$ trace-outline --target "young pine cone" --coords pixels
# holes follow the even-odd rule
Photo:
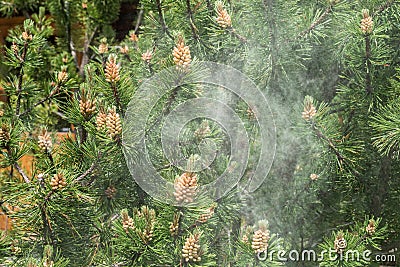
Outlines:
[[[316,115],[317,111],[315,107],[312,102],[312,100],[308,98],[309,99],[306,99],[304,106],[304,111],[302,113],[302,118],[307,121],[310,120]]]
[[[91,100],[87,98],[84,96],[82,96],[79,102],[80,112],[81,113],[83,117],[88,118],[96,111],[96,102],[95,100]]]
[[[97,130],[99,130],[99,131],[106,127],[107,115],[103,110],[100,110],[100,111],[97,116],[96,118],[96,122]]]
[[[117,192],[117,189],[112,185],[110,185],[104,192],[107,198],[109,199],[113,199],[115,196]]]
[[[179,226],[180,215],[179,213],[175,213],[174,216],[173,220],[170,225],[169,229],[170,229],[171,236],[174,236],[178,234]]]
[[[45,152],[51,152],[52,148],[52,140],[50,135],[47,131],[43,131],[42,134],[38,135],[38,144],[41,149]]]
[[[174,188],[175,190],[174,195],[177,201],[181,203],[188,203],[193,202],[193,199],[196,193],[197,187],[197,175],[194,173],[184,172],[180,177],[176,178],[176,179],[174,183]]]
[[[113,138],[121,134],[122,130],[122,127],[120,118],[119,114],[114,110],[116,109],[110,109],[108,113],[106,118],[106,122],[107,132],[110,137]]]
[[[186,240],[182,250],[182,256],[186,262],[199,262],[201,261],[200,252],[200,246],[199,242],[200,234],[196,234],[188,237]]]
[[[135,229],[134,223],[132,218],[129,216],[127,211],[125,210],[123,210],[121,214],[122,216],[122,225],[125,232],[128,233],[129,229]]]
[[[33,39],[33,38],[32,34],[27,33],[29,32],[24,31],[23,33],[22,31],[22,37],[25,41],[29,41]]]
[[[361,21],[361,25],[360,26],[361,30],[364,34],[368,34],[372,33],[373,27],[373,22],[372,18],[369,14],[369,11],[366,9],[364,9],[362,10],[363,18]]]
[[[108,59],[106,65],[105,73],[105,77],[107,82],[114,83],[120,80],[119,69],[119,67],[116,62],[116,55],[112,54],[108,57]]]
[[[252,240],[252,249],[257,253],[265,252],[267,250],[268,246],[268,242],[270,238],[270,235],[269,230],[265,229],[266,228],[261,228],[254,233]]]
[[[60,72],[58,72],[57,77],[57,79],[58,83],[62,84],[66,82],[67,82],[69,76],[67,72],[67,69],[66,68],[62,68]]]
[[[216,207],[212,206],[208,208],[205,213],[201,214],[199,218],[196,220],[201,223],[205,223],[213,216],[215,208]]]
[[[366,231],[368,235],[372,235],[374,234],[376,230],[375,221],[371,219],[366,227]]]
[[[173,50],[173,60],[176,66],[179,67],[187,67],[190,65],[191,61],[191,56],[189,46],[186,46],[182,37],[180,36],[176,45]]]
[[[0,147],[4,147],[6,146],[10,139],[10,134],[8,130],[7,126],[3,125],[2,126],[0,129]]]
[[[144,53],[143,53],[141,57],[143,61],[147,62],[145,63],[150,63],[150,62],[152,58],[152,52],[148,50]]]
[[[108,48],[107,39],[105,38],[104,37],[101,41],[100,46],[99,44],[98,50],[100,54],[103,54],[108,52]]]
[[[226,10],[220,2],[217,6],[217,13],[218,17],[216,18],[216,22],[218,23],[220,27],[224,28],[231,27],[232,25],[231,18],[227,11]]]
[[[66,183],[66,179],[64,175],[62,174],[55,174],[51,180],[50,183],[51,186],[53,191],[64,188],[67,184]]]
[[[319,175],[314,173],[313,172],[310,176],[310,178],[312,181],[316,181],[319,177]]]
[[[129,39],[133,42],[137,42],[138,41],[138,37],[137,36],[134,32],[135,31],[131,31],[129,34]]]
[[[346,248],[347,246],[347,242],[344,237],[342,233],[339,233],[336,238],[334,242],[334,248],[336,252],[341,254]]]
[[[120,47],[120,52],[123,54],[128,54],[129,52],[129,47],[126,45]]]

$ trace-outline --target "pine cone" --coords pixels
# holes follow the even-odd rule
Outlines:
[[[145,218],[146,222],[146,226],[143,232],[142,233],[142,238],[145,244],[149,244],[147,243],[152,240],[154,229],[154,228],[156,221],[156,216],[155,211],[154,209],[150,209],[146,206],[142,206],[140,216]]]
[[[143,61],[148,62],[146,63],[150,63],[150,62],[152,58],[152,52],[149,50],[148,50],[144,53],[143,53],[141,57]]]
[[[265,252],[267,250],[268,246],[268,242],[270,238],[270,235],[269,230],[261,228],[254,233],[252,240],[252,249],[257,253]]]
[[[0,109],[0,116],[1,118],[4,114],[4,111],[1,107]]]
[[[33,38],[32,34],[27,33],[29,32],[24,31],[23,33],[22,31],[22,37],[25,41],[29,41],[33,39]]]
[[[227,11],[226,10],[220,2],[217,6],[217,13],[218,17],[216,19],[217,23],[223,28],[231,27],[232,25],[231,18]]]
[[[67,82],[69,76],[67,72],[67,69],[64,67],[59,73],[58,71],[57,78],[58,83],[62,84],[66,82]]]
[[[113,199],[115,196],[117,192],[117,190],[113,185],[109,185],[111,186],[108,186],[106,190],[104,191],[107,198],[109,199]]]
[[[372,235],[374,234],[376,230],[375,221],[371,219],[366,227],[366,231],[368,235]]]
[[[6,147],[6,146],[8,143],[10,139],[10,134],[7,126],[6,125],[2,125],[2,127],[0,129],[0,147]]]
[[[182,250],[182,256],[186,262],[200,262],[201,260],[200,253],[200,246],[199,242],[200,234],[196,234],[188,237],[186,240]]]
[[[201,214],[199,218],[196,220],[201,223],[205,223],[213,216],[215,208],[216,207],[212,206],[208,208],[205,213]]]
[[[256,117],[254,111],[249,107],[247,110],[247,115],[250,120],[254,120]]]
[[[319,177],[320,176],[314,173],[313,172],[310,176],[310,179],[313,181],[317,180]]]
[[[120,80],[119,69],[119,67],[116,62],[116,56],[113,54],[111,54],[108,58],[108,60],[106,64],[105,75],[106,81],[112,83],[116,82]]]
[[[97,130],[99,130],[99,131],[106,127],[107,115],[103,110],[100,110],[100,111],[97,116],[96,118],[96,122]]]
[[[121,122],[119,114],[114,110],[116,109],[110,109],[107,115],[106,120],[107,133],[111,138],[115,138],[117,136],[121,134],[122,130]]]
[[[40,136],[39,134],[38,137],[38,144],[41,149],[45,152],[51,152],[52,148],[52,140],[50,135],[45,129]]]
[[[361,21],[361,27],[360,25],[361,30],[364,34],[368,34],[372,33],[373,29],[373,21],[371,16],[370,18],[369,12],[367,9],[363,9],[362,11],[363,15],[363,19]]]
[[[175,190],[174,195],[177,201],[181,203],[184,202],[184,203],[188,203],[193,202],[193,199],[196,193],[197,187],[197,175],[194,173],[185,172],[179,177],[175,180],[174,187]]]
[[[178,68],[181,67],[187,67],[189,66],[191,62],[191,58],[189,46],[186,46],[182,37],[183,36],[180,36],[176,45],[173,50],[173,60],[175,64]]]
[[[18,45],[14,42],[11,46],[11,48],[14,54],[17,55],[19,51]]]
[[[344,237],[342,233],[339,233],[334,242],[334,248],[336,252],[341,254],[346,248],[347,246],[347,242]]]
[[[302,113],[302,118],[308,121],[309,120],[310,120],[316,115],[317,111],[310,98],[305,101],[304,110]]]
[[[96,110],[96,102],[95,100],[91,100],[82,95],[82,96],[79,102],[80,112],[84,118],[90,118],[90,117]]]
[[[122,224],[123,228],[127,234],[129,230],[130,229],[134,230],[135,228],[133,220],[128,214],[129,213],[125,210],[123,210],[121,214],[122,216]]]
[[[173,220],[170,225],[170,230],[171,236],[174,236],[178,234],[179,226],[180,215],[179,213],[175,213],[174,216]]]
[[[127,45],[123,45],[125,46],[120,47],[120,52],[123,54],[128,54],[129,52],[129,47]]]
[[[132,31],[131,33],[130,31],[129,38],[132,42],[137,42],[138,40],[138,38],[136,34]]]
[[[66,183],[66,179],[64,175],[62,174],[55,174],[51,180],[50,183],[51,186],[53,191],[57,190],[61,190],[63,188],[67,185]]]
[[[99,53],[102,54],[107,53],[108,51],[108,47],[107,40],[106,38],[102,38],[101,42],[98,48]]]

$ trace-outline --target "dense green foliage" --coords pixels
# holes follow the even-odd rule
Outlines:
[[[0,1],[0,12],[5,16],[21,13],[29,16],[21,26],[10,31],[1,60],[0,86],[4,89],[8,101],[0,105],[1,189],[1,209],[12,221],[12,229],[5,231],[0,239],[0,266],[299,266],[380,266],[386,260],[373,261],[378,253],[399,257],[400,235],[400,157],[400,65],[400,4],[397,0],[319,1],[276,0],[238,1],[142,0],[131,32],[122,40],[116,40],[112,25],[118,18],[121,4],[131,1],[40,1]],[[167,68],[178,66],[170,78],[174,81],[205,75],[198,61],[213,61],[234,67],[250,78],[266,96],[271,107],[276,128],[277,149],[273,166],[262,186],[254,193],[248,194],[236,187],[221,199],[200,201],[193,205],[170,205],[149,196],[132,178],[125,160],[122,126],[131,99],[147,79]],[[182,171],[169,162],[161,145],[161,129],[170,111],[187,100],[205,96],[229,99],[231,108],[239,115],[247,130],[251,147],[247,174],[253,170],[262,141],[256,119],[249,106],[235,95],[222,93],[218,87],[186,84],[169,91],[151,110],[146,135],[150,161],[166,180],[176,184],[188,180],[201,185],[214,181],[227,167],[230,156],[228,134],[215,122],[205,118],[192,121],[183,130],[182,141],[189,168],[195,164],[205,139],[217,145],[218,154],[211,167],[195,173]],[[321,256],[317,261],[288,258],[287,262],[274,255],[263,258],[263,251],[268,247],[267,252],[313,250]],[[342,258],[349,250],[361,254],[371,249],[371,259],[346,260]],[[21,158],[33,156],[33,170],[29,173],[20,166]],[[72,128],[65,138],[57,137],[56,132],[66,126]],[[188,197],[175,186],[175,193]],[[322,251],[333,251],[334,259]],[[139,153],[131,160],[139,160],[143,155]],[[394,257],[387,264],[396,264]]]

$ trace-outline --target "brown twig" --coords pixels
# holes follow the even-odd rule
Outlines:
[[[78,182],[82,180],[92,172],[93,172],[93,171],[95,168],[97,164],[97,159],[96,161],[92,163],[90,167],[82,174],[75,179],[76,182]]]
[[[193,37],[195,40],[199,40],[199,35],[197,33],[198,30],[197,29],[195,25],[194,26],[194,21],[193,14],[190,3],[190,0],[186,0],[187,11],[189,20],[189,23],[191,27]]]
[[[30,179],[28,177],[24,172],[17,162],[15,162],[13,166],[16,168],[19,173],[23,178],[26,183],[30,183]]]
[[[229,27],[228,29],[227,27],[227,31],[235,37],[242,43],[247,43],[247,39],[243,36],[237,33],[235,29],[233,27]]]
[[[163,32],[167,34],[171,39],[174,39],[170,33],[165,21],[165,19],[163,15],[162,9],[161,2],[160,0],[156,0],[156,2],[159,18],[160,23],[162,27]]]
[[[25,115],[31,111],[34,108],[39,105],[40,105],[49,100],[58,92],[59,88],[59,86],[57,86],[48,96],[42,99],[27,109],[23,112],[18,115],[18,117],[24,116]]]

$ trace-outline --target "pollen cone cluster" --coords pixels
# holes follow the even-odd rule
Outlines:
[[[305,102],[304,107],[304,111],[302,113],[302,118],[308,121],[309,120],[310,120],[316,115],[317,111],[315,107],[310,99],[307,99]]]
[[[375,221],[371,219],[366,227],[366,231],[368,235],[372,235],[374,234],[376,230]]]
[[[184,172],[180,177],[176,178],[175,182],[174,183],[174,188],[175,190],[174,195],[177,201],[181,203],[188,203],[193,202],[193,199],[195,196],[197,188],[197,175],[194,173]]]
[[[50,135],[49,132],[45,131],[43,131],[42,134],[38,135],[38,144],[41,149],[45,152],[50,152],[52,149],[52,140]]]
[[[55,174],[51,180],[50,183],[51,186],[53,191],[64,188],[67,184],[66,183],[66,179],[64,175],[62,174]]]
[[[79,102],[80,113],[81,113],[83,117],[88,118],[96,111],[96,101],[94,100],[92,100],[83,95],[82,96]]]
[[[196,234],[189,236],[186,240],[182,250],[182,256],[186,263],[190,261],[193,262],[199,262],[201,261],[200,252],[200,246],[199,242],[200,234]]]
[[[122,127],[120,117],[118,113],[117,113],[115,109],[110,109],[106,117],[106,126],[108,135],[112,138],[114,138],[119,135],[120,135],[122,131]]]
[[[176,236],[178,234],[179,226],[180,215],[179,213],[175,213],[174,216],[173,220],[170,225],[170,230],[171,236]]]
[[[270,238],[270,234],[269,230],[266,229],[266,225],[260,225],[260,228],[256,231],[254,233],[251,246],[255,253],[259,253],[264,252],[267,250],[268,246],[268,242]]]
[[[216,19],[217,23],[223,28],[231,27],[232,25],[231,18],[227,11],[226,10],[223,6],[222,4],[218,4],[217,7],[217,15],[218,15]]]
[[[108,58],[106,65],[105,73],[105,77],[107,82],[114,83],[120,80],[119,70],[119,66],[117,65],[116,60],[117,59],[115,55],[111,54]]]
[[[138,234],[141,238],[144,243],[147,244],[153,239],[153,234],[156,221],[156,216],[155,211],[154,209],[150,209],[146,206],[142,206],[140,211],[135,211],[135,215],[141,218],[144,218],[145,222],[145,227],[143,231],[138,231]]]
[[[138,40],[138,38],[136,34],[132,31],[132,32],[129,33],[129,39],[133,42],[137,42]]]
[[[125,210],[123,210],[121,214],[122,216],[122,225],[125,232],[128,233],[129,229],[135,229],[134,223],[132,218],[129,216],[127,211]]]
[[[215,208],[216,207],[213,206],[209,207],[202,215],[201,213],[200,217],[196,220],[201,223],[205,223],[213,216]]]
[[[96,122],[97,130],[99,130],[99,131],[106,127],[107,115],[107,113],[102,109],[101,109],[98,114],[96,118]]]
[[[57,78],[58,83],[62,83],[60,84],[67,82],[69,76],[67,72],[67,69],[66,68],[62,68],[60,72],[58,72],[57,77]]]
[[[108,187],[107,188],[104,193],[105,193],[106,197],[109,199],[113,199],[115,196],[117,192],[117,189],[112,185],[111,185]]]
[[[363,18],[361,21],[361,26],[360,24],[361,30],[364,34],[368,34],[372,33],[373,27],[373,22],[372,18],[369,14],[369,11],[366,9],[364,9],[362,10]]]
[[[101,41],[100,46],[99,44],[98,50],[100,54],[103,54],[108,52],[108,48],[107,39],[105,38],[104,37]]]
[[[0,127],[0,146],[2,147],[6,146],[6,145],[10,139],[10,135],[8,129],[5,125],[2,125],[1,129]]]
[[[341,254],[346,248],[347,246],[347,242],[344,237],[342,233],[339,233],[336,238],[334,242],[334,248],[336,252]]]
[[[179,67],[187,67],[190,65],[191,61],[191,56],[189,46],[186,46],[182,37],[180,36],[177,43],[173,50],[173,60],[176,66]]]
[[[149,50],[148,50],[144,53],[143,53],[141,57],[143,61],[148,62],[146,63],[150,63],[150,62],[152,58],[152,52]]]

